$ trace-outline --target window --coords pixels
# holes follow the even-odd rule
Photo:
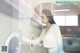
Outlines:
[[[78,16],[76,15],[71,15],[69,16],[54,16],[54,19],[57,25],[58,24],[60,26],[78,26]]]
[[[54,19],[56,23],[57,24],[61,26],[65,26],[65,16],[54,16]]]

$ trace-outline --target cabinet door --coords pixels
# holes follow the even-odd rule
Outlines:
[[[48,50],[46,48],[42,47],[41,48],[41,53],[48,53]]]
[[[41,53],[41,47],[39,46],[37,46],[33,49],[30,48],[29,45],[22,45],[21,48],[21,53]]]

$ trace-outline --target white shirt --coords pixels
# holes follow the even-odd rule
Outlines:
[[[44,34],[42,41],[43,39],[43,43],[44,47],[49,48],[54,48],[52,49],[56,48],[56,52],[57,51],[60,53],[64,53],[63,50],[63,45],[62,38],[59,26],[55,24],[53,24],[50,28],[46,34],[45,36],[45,30],[43,30],[43,36]]]

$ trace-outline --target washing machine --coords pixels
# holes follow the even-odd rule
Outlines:
[[[64,35],[63,39],[64,51],[67,53],[80,53],[80,36],[79,36],[72,34],[66,34],[68,35]]]
[[[4,53],[20,53],[21,43],[20,38],[20,34],[17,32],[13,32],[7,39],[5,43],[5,46],[7,46],[7,51]]]

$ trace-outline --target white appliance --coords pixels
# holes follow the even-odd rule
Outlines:
[[[80,53],[80,36],[73,34],[64,34],[63,40],[64,50],[66,53]]]

